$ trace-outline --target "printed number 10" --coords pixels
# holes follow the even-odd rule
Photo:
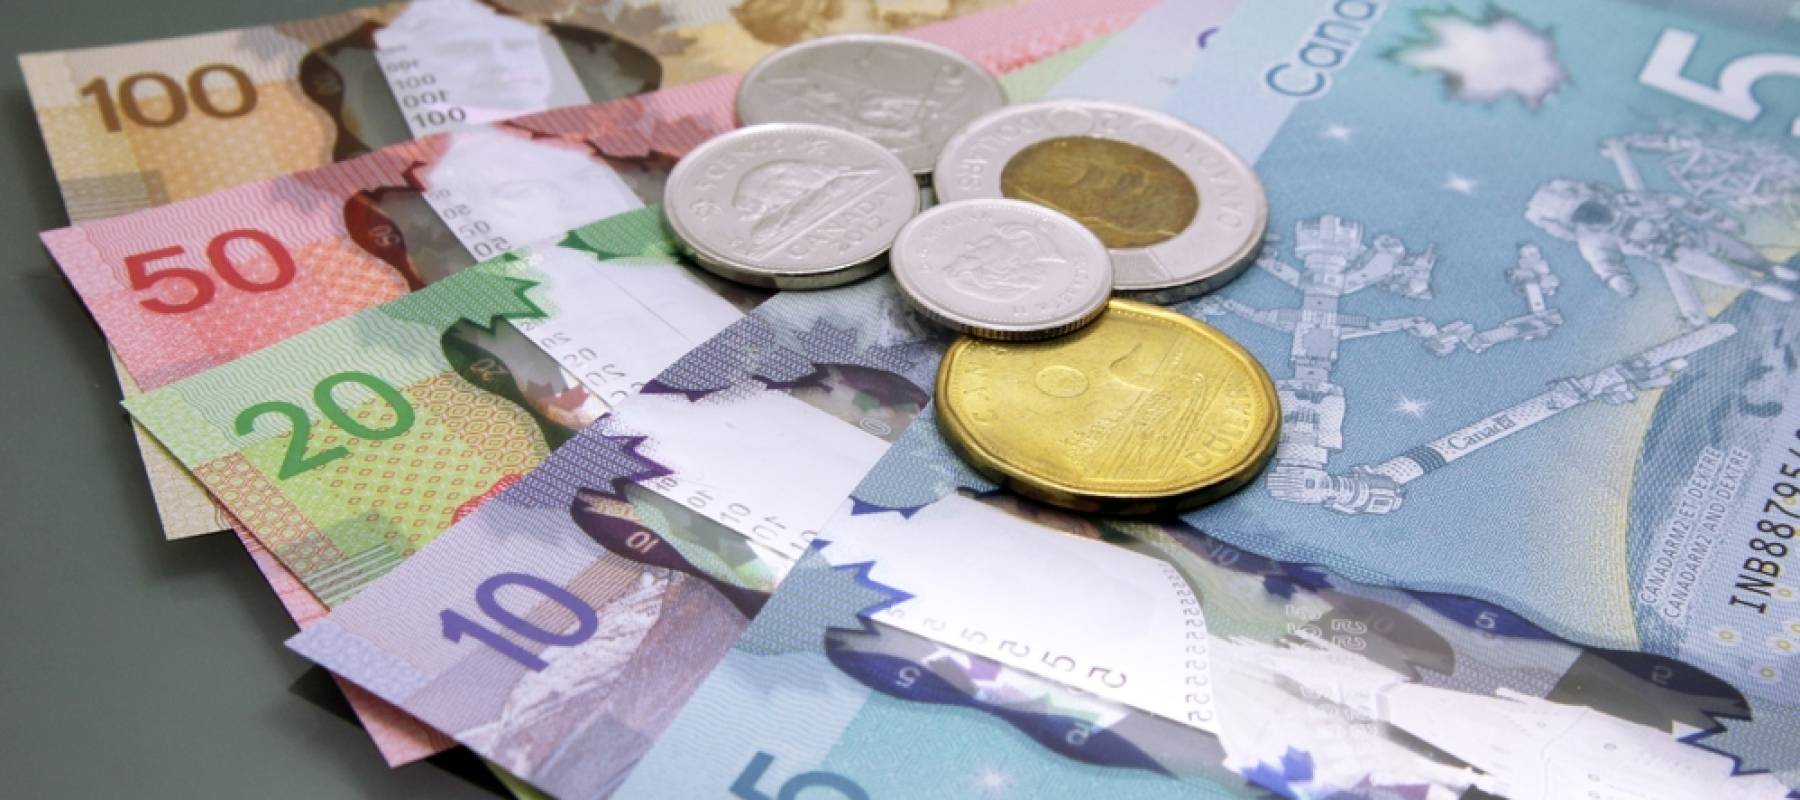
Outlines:
[[[477,604],[485,614],[504,628],[533,641],[554,646],[573,646],[586,641],[598,630],[598,619],[595,611],[577,596],[544,579],[521,573],[501,573],[482,582],[475,591]],[[561,605],[575,617],[576,624],[572,630],[561,633],[544,629],[516,615],[501,605],[496,597],[499,589],[506,586],[528,588]],[[540,672],[549,665],[534,653],[455,611],[446,609],[441,612],[442,635],[452,643],[459,642],[465,634],[531,670]]]

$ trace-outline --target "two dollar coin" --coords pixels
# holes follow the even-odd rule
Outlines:
[[[1266,231],[1268,203],[1251,168],[1217,140],[1173,117],[1126,105],[1088,100],[1056,100],[1010,106],[993,76],[955,52],[899,36],[847,36],[816,40],[772,54],[749,72],[738,93],[738,115],[746,127],[715,138],[688,154],[671,174],[664,194],[669,225],[702,267],[737,282],[798,290],[840,285],[891,267],[903,295],[924,316],[967,335],[946,354],[939,377],[937,405],[947,437],[972,465],[1027,496],[1087,512],[1138,513],[1187,507],[1214,499],[1249,481],[1273,453],[1278,414],[1271,382],[1256,361],[1222,333],[1182,315],[1115,296],[1169,303],[1217,288],[1248,266]],[[922,183],[926,176],[939,204],[922,213]]]

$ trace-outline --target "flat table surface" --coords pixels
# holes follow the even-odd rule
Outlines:
[[[69,224],[14,56],[24,52],[131,42],[310,17],[362,5],[344,0],[289,0],[285,2],[70,0],[33,3],[15,0],[7,4],[0,42],[10,61],[0,72],[5,96],[0,221],[8,248],[0,304],[0,549],[0,796],[179,798],[494,797],[492,793],[444,768],[480,776],[480,767],[467,753],[390,771],[360,728],[340,716],[343,700],[323,674],[281,644],[296,629],[233,535],[221,534],[165,543],[101,336],[35,235]]]

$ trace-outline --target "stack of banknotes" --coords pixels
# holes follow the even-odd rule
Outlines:
[[[1800,12],[1783,0],[905,0],[570,3],[418,0],[260,28],[20,58],[72,224],[41,237],[109,340],[168,538],[234,530],[302,630],[288,646],[333,673],[387,761],[398,766],[459,744],[486,758],[516,791],[574,798],[1270,797],[1776,798],[1800,791],[1800,100]],[[722,281],[684,257],[657,206],[670,168],[707,139],[732,129],[738,76],[766,54],[809,38],[856,31],[898,33],[952,49],[1000,76],[1009,99],[1091,98],[1157,109],[1210,132],[1253,166],[1268,195],[1269,232],[1251,269],[1222,288],[1169,306],[1239,340],[1273,376],[1282,422],[1273,462],[1243,491],[1180,516],[1112,518],[1061,511],[1012,494],[971,469],[945,441],[931,397],[950,332],[919,315],[886,273],[836,288],[769,292]],[[893,87],[821,80],[815,87],[891,111],[920,101]],[[1078,178],[1128,194],[1136,177],[1095,167]]]

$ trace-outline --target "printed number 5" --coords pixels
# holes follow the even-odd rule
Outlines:
[[[1720,71],[1716,87],[1688,79],[1681,74],[1698,45],[1698,35],[1684,30],[1665,28],[1638,78],[1640,83],[1741,120],[1754,121],[1763,110],[1752,93],[1753,84],[1764,78],[1784,75],[1800,78],[1800,55],[1780,53],[1760,53],[1743,56],[1728,62]],[[1800,138],[1800,116],[1791,121],[1790,134]]]
[[[758,751],[730,787],[733,796],[742,800],[798,800],[802,791],[814,788],[826,790],[845,800],[871,800],[868,792],[855,782],[842,774],[820,770],[795,775],[782,783],[773,796],[757,788],[774,760],[774,756],[766,752]],[[808,799],[816,794],[823,800],[830,796],[822,792],[807,794]]]
[[[355,437],[369,440],[384,440],[403,435],[415,422],[415,412],[404,395],[379,378],[365,372],[347,371],[328,376],[317,384],[314,391],[314,400],[324,417]],[[284,480],[319,467],[349,454],[349,450],[340,444],[310,456],[306,455],[310,431],[310,415],[298,405],[282,401],[268,401],[245,408],[235,419],[235,431],[240,436],[248,436],[254,431],[256,422],[262,416],[272,414],[288,418],[292,428],[292,435],[277,478]],[[385,428],[370,428],[348,414],[333,395],[334,388],[346,383],[356,383],[372,391],[390,406],[395,415],[394,423]]]

